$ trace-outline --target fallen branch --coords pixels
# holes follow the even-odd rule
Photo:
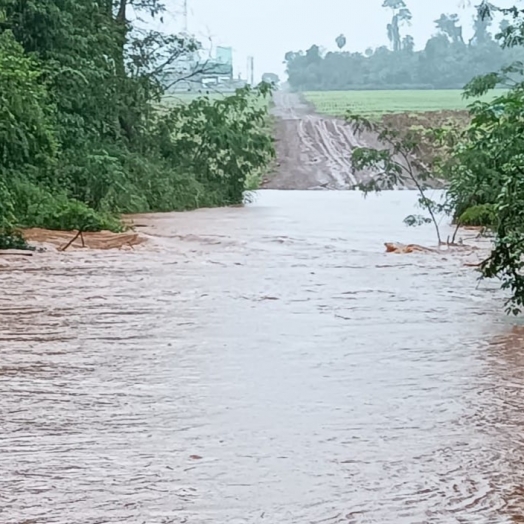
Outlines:
[[[85,245],[81,230],[79,230],[76,234],[64,247],[60,247],[58,250],[62,252],[63,252],[69,248],[75,241],[78,237],[81,237],[82,241],[82,246],[85,247]]]
[[[15,256],[33,256],[33,251],[25,250],[13,249],[9,249],[11,250],[0,250],[0,256],[10,256],[8,255]]]

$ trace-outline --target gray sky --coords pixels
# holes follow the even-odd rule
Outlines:
[[[234,48],[236,74],[245,75],[247,55],[255,56],[255,70],[257,78],[264,72],[272,71],[284,76],[283,55],[288,51],[304,50],[314,44],[335,50],[334,38],[341,33],[345,34],[348,42],[346,50],[363,51],[367,48],[387,44],[386,26],[391,17],[390,11],[382,8],[382,0],[189,0],[189,30],[200,39],[210,38],[214,45],[228,45]],[[465,38],[471,33],[469,29],[474,11],[472,7],[464,9],[460,7],[464,0],[405,0],[413,15],[413,25],[403,29],[414,37],[418,47],[423,46],[428,36],[435,32],[433,21],[442,13],[458,13],[463,22]],[[181,10],[182,0],[166,0],[168,14],[165,18],[165,30],[174,31],[181,28]],[[478,0],[472,0],[472,5],[478,4]]]

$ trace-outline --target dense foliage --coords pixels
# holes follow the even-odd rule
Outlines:
[[[524,305],[524,84],[524,63],[516,62],[510,66],[471,81],[466,88],[466,95],[471,97],[484,93],[503,83],[512,85],[511,89],[489,103],[476,102],[471,106],[472,124],[462,135],[447,166],[451,182],[449,195],[451,208],[459,222],[474,221],[489,228],[494,233],[495,243],[491,255],[480,267],[483,276],[500,278],[504,289],[509,290],[511,298],[508,303],[508,311],[516,314],[521,312]],[[499,37],[503,47],[521,47],[524,43],[524,10],[516,8],[502,10],[511,20]],[[484,4],[484,17],[493,6]]]
[[[198,50],[198,43],[184,37],[134,29],[127,19],[130,8],[136,13],[144,11],[153,16],[162,12],[162,5],[156,0],[0,0],[0,233],[4,234],[19,226],[37,226],[59,229],[98,230],[102,228],[119,229],[118,213],[160,210],[181,210],[195,207],[234,204],[242,201],[245,180],[253,172],[261,169],[272,155],[272,141],[264,128],[266,116],[265,106],[255,100],[268,94],[268,87],[263,85],[257,90],[243,89],[224,100],[198,99],[187,105],[160,112],[156,109],[162,98],[165,75],[173,76],[173,66],[182,58]]]
[[[443,14],[435,22],[436,34],[428,40],[422,50],[416,51],[414,39],[403,29],[413,20],[410,12],[403,0],[384,0],[384,7],[391,11],[392,19],[386,29],[391,45],[368,50],[364,53],[341,51],[325,53],[315,44],[306,51],[288,52],[285,57],[290,87],[300,91],[394,89],[442,89],[461,88],[472,78],[498,69],[501,64],[524,58],[524,53],[519,49],[502,49],[492,34],[502,32],[507,27],[508,21],[504,19],[499,28],[494,27],[493,18],[479,15],[474,19],[474,35],[468,42],[464,42],[463,31],[456,14],[449,15]],[[346,46],[342,34],[335,41],[339,48]]]
[[[427,130],[434,143],[441,144],[433,166],[421,165],[416,160],[420,155],[421,139],[408,132],[382,130],[381,138],[388,147],[377,149],[360,148],[353,152],[353,163],[357,168],[370,167],[378,170],[374,183],[362,189],[369,191],[392,187],[402,178],[413,178],[413,167],[420,175],[417,186],[421,195],[421,204],[431,218],[410,221],[417,224],[429,220],[436,224],[434,213],[443,211],[451,214],[458,226],[468,224],[484,226],[493,236],[493,247],[490,255],[480,264],[479,269],[483,277],[500,279],[502,288],[508,291],[507,313],[522,314],[524,303],[524,62],[517,61],[494,72],[473,78],[465,88],[465,95],[471,99],[486,94],[502,84],[511,87],[487,102],[477,100],[470,105],[471,123],[465,128]],[[500,10],[509,20],[497,38],[505,49],[521,48],[524,44],[524,9],[514,8]],[[446,202],[437,204],[425,196],[423,185],[429,175],[435,176],[436,171],[447,178],[449,185]],[[479,18],[489,17],[495,7],[484,1],[479,8]]]

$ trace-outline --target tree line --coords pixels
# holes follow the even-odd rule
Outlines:
[[[457,14],[442,14],[435,22],[435,34],[428,39],[423,49],[415,51],[415,41],[407,31],[413,17],[404,0],[384,0],[383,7],[391,12],[391,20],[385,29],[390,45],[373,49],[369,48],[364,53],[345,51],[346,37],[340,34],[335,40],[339,51],[324,53],[318,45],[311,46],[307,51],[289,52],[284,56],[289,84],[295,90],[307,91],[367,89],[454,89],[461,88],[472,78],[498,69],[501,65],[524,59],[524,54],[520,48],[502,48],[497,41],[497,35],[503,33],[510,23],[506,17],[496,28],[492,12],[486,18],[477,13],[473,21],[473,36],[468,41],[464,40],[462,27]]]
[[[20,237],[14,233],[19,227],[38,226],[52,229],[119,230],[119,213],[177,210],[241,202],[247,177],[261,169],[272,155],[272,140],[264,128],[266,117],[265,107],[254,100],[269,94],[266,86],[253,90],[246,88],[227,98],[215,100],[206,97],[160,111],[166,78],[172,78],[181,59],[199,52],[200,43],[186,36],[139,29],[130,22],[130,15],[161,17],[164,7],[158,0],[0,0],[0,246],[4,247]]]

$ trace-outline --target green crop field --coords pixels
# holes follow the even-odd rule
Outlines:
[[[207,92],[203,91],[200,93],[196,92],[180,93],[172,93],[164,95],[162,100],[163,104],[167,106],[171,106],[181,104],[187,104],[200,97],[205,96],[211,99],[219,99],[224,97],[224,95],[216,92]]]
[[[166,94],[162,99],[162,107],[167,108],[182,104],[188,104],[200,97],[206,97],[212,100],[220,100],[235,94],[234,92],[224,92],[222,93],[214,91],[207,92],[203,91],[200,93],[178,93]],[[268,99],[256,99],[256,105],[261,108],[268,105],[269,101]]]
[[[387,113],[412,113],[448,110],[452,111],[464,109],[473,101],[462,99],[462,90],[400,90],[396,91],[353,91],[309,92],[304,93],[304,98],[315,107],[318,112],[336,116],[343,116],[349,112],[366,116],[377,116]],[[486,96],[484,100],[488,100],[496,95],[491,94]]]

